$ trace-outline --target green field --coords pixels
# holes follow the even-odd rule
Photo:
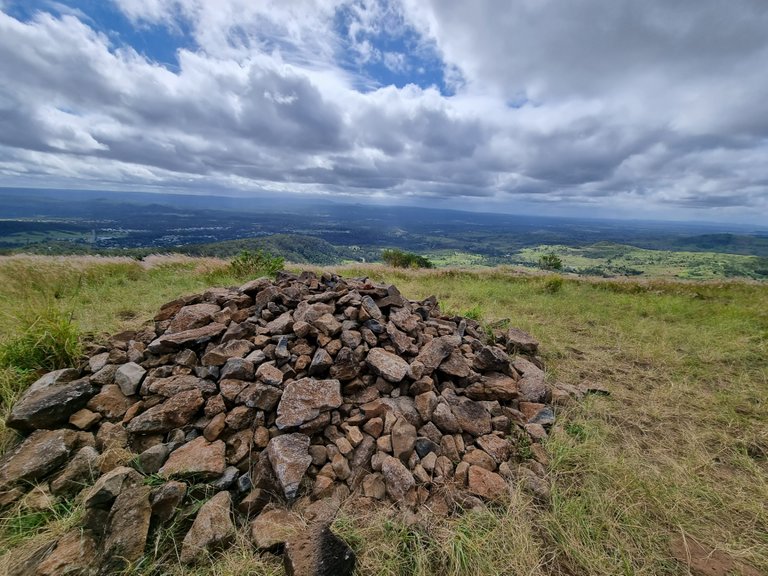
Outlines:
[[[375,266],[348,266],[329,270],[394,283],[412,300],[436,294],[443,309],[525,329],[540,339],[549,382],[592,383],[608,388],[610,397],[592,397],[558,411],[558,421],[546,446],[553,497],[548,505],[537,504],[524,492],[515,492],[506,503],[453,519],[411,523],[389,508],[363,511],[345,506],[334,527],[357,550],[360,575],[687,575],[689,570],[669,551],[672,538],[684,536],[764,574],[768,572],[768,351],[768,291],[764,283],[735,281],[701,282],[637,279],[610,280],[533,275],[511,268],[405,271]],[[99,340],[107,334],[146,323],[164,301],[214,285],[233,285],[243,281],[230,275],[224,261],[152,257],[141,263],[127,259],[17,257],[0,258],[0,360],[0,391],[4,412],[34,375],[22,373],[7,352],[24,348],[31,355],[41,326],[60,336]],[[2,512],[0,523],[0,575],[35,548],[77,524],[82,507],[75,501],[61,502],[44,514],[19,506]],[[256,554],[243,537],[236,545],[196,571],[182,568],[172,558],[159,567],[152,551],[132,574],[282,575],[279,558]],[[568,267],[582,266],[598,258],[564,251],[559,253]],[[700,253],[702,267],[715,267],[716,261]],[[667,263],[659,268],[672,277],[679,270]],[[13,443],[13,434],[2,430],[3,446]]]

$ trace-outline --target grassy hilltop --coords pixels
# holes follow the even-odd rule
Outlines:
[[[532,333],[540,340],[549,380],[576,384],[587,380],[611,390],[609,397],[592,397],[558,411],[558,423],[546,444],[552,487],[551,505],[542,508],[521,492],[512,495],[506,504],[425,526],[410,525],[385,511],[342,510],[335,529],[357,550],[362,575],[448,574],[453,575],[683,575],[689,572],[670,552],[670,540],[681,536],[722,552],[725,559],[751,566],[758,573],[768,573],[768,360],[768,291],[763,283],[580,279],[524,274],[509,268],[404,271],[377,266],[334,267],[335,272],[394,283],[410,299],[436,295],[443,309],[473,317],[489,325],[509,323]],[[120,258],[15,256],[0,259],[0,404],[4,415],[37,370],[50,369],[76,355],[84,342],[146,323],[163,302],[216,285],[236,285],[242,282],[222,260],[156,256],[141,262]],[[0,575],[24,552],[75,525],[82,511],[77,502],[62,502],[43,512],[16,507],[0,518]],[[279,562],[270,556],[254,557],[245,539],[195,575],[283,574]],[[149,556],[132,574],[186,573],[170,559],[161,570]],[[2,451],[14,442],[13,432],[0,427]]]

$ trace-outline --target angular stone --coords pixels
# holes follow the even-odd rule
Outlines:
[[[438,370],[450,376],[453,376],[457,378],[466,378],[471,372],[470,366],[467,360],[459,349],[454,349],[448,357],[442,362],[438,368]]]
[[[125,488],[118,495],[110,511],[103,546],[103,569],[105,573],[113,573],[125,568],[128,564],[137,560],[144,554],[149,529],[151,514],[151,506],[149,501],[150,487],[139,484]]]
[[[129,362],[119,367],[115,374],[115,382],[120,388],[122,392],[125,396],[131,396],[137,393],[138,388],[146,373],[144,368],[134,362]]]
[[[513,449],[509,442],[509,441],[492,434],[486,434],[485,436],[481,436],[474,442],[495,461],[497,466],[510,458]]]
[[[114,375],[118,367],[113,364],[106,364],[103,368],[91,375],[89,379],[91,383],[101,386],[115,382],[114,381]]]
[[[182,348],[187,348],[206,343],[226,330],[226,325],[215,322],[202,327],[170,334],[165,334],[153,341],[148,346],[148,351],[154,354],[162,354],[176,351]]]
[[[153,489],[150,495],[150,501],[153,519],[161,524],[166,522],[171,519],[181,504],[186,494],[187,488],[185,482],[175,481],[169,481]]]
[[[84,407],[97,391],[87,378],[63,383],[59,378],[49,384],[41,384],[41,379],[26,391],[13,407],[6,423],[10,427],[22,431],[30,431],[38,429],[52,429],[67,423],[71,414]]]
[[[381,434],[383,430],[383,420],[379,417],[369,419],[363,426],[363,431],[375,438],[378,438]]]
[[[267,324],[266,329],[266,333],[276,335],[288,334],[292,330],[294,323],[292,312],[285,312]]]
[[[450,407],[462,431],[470,434],[474,436],[479,436],[488,434],[492,431],[491,416],[487,409],[479,403],[471,400],[466,400]]]
[[[308,436],[298,433],[294,433],[273,437],[266,448],[269,461],[286,498],[293,499],[297,494],[302,479],[312,460],[308,452],[310,441]]]
[[[278,368],[271,364],[261,364],[256,371],[255,377],[265,384],[272,386],[278,387],[282,384],[284,376],[283,372]]]
[[[463,431],[462,430],[458,420],[447,403],[443,402],[439,402],[433,411],[431,420],[443,433],[452,434]]]
[[[509,372],[510,364],[510,357],[502,350],[495,346],[484,346],[476,353],[473,365],[475,370],[482,372],[490,371],[499,372]]]
[[[400,331],[392,322],[388,322],[386,326],[386,331],[398,354],[403,354],[414,355],[418,353],[418,348],[414,343],[412,339],[403,332]]]
[[[254,364],[246,359],[242,358],[230,358],[221,369],[220,374],[220,378],[223,379],[231,378],[250,381],[254,380],[255,372]]]
[[[274,508],[263,512],[250,523],[250,531],[251,539],[258,550],[271,550],[278,546],[283,544],[290,538],[300,531],[304,529],[304,523],[298,515],[283,509]]]
[[[381,472],[385,481],[387,493],[392,500],[396,502],[400,502],[404,499],[406,494],[415,484],[415,480],[409,471],[400,460],[391,456],[387,456],[383,461],[381,465]]]
[[[255,409],[244,406],[237,406],[231,410],[225,419],[226,425],[232,430],[241,430],[250,426],[254,420],[255,414]]]
[[[110,419],[122,418],[130,406],[134,404],[134,400],[130,399],[125,396],[117,385],[111,384],[107,384],[102,387],[99,393],[92,397],[87,404],[87,408],[100,414],[105,418]]]
[[[143,451],[136,459],[136,468],[144,474],[154,474],[158,472],[167,459],[170,453],[170,448],[168,444],[161,443],[150,447]]]
[[[343,382],[347,382],[356,379],[361,371],[362,366],[356,357],[354,351],[347,347],[343,347],[338,352],[330,369],[330,376]]]
[[[415,406],[421,417],[424,421],[428,421],[432,419],[433,412],[437,406],[438,402],[437,396],[434,392],[430,391],[417,395],[414,399]]]
[[[468,472],[468,491],[487,500],[492,500],[500,498],[507,494],[507,484],[501,476],[478,466],[470,465]]]
[[[220,307],[214,304],[207,303],[193,304],[182,307],[175,315],[165,333],[177,333],[205,326],[213,321],[213,315],[219,311]]]
[[[277,414],[276,425],[281,429],[298,426],[317,417],[321,412],[337,408],[341,405],[343,400],[341,394],[339,381],[331,379],[327,380],[316,380],[312,378],[303,378],[297,381],[290,382],[285,388],[277,408]]]
[[[414,332],[419,325],[420,319],[417,315],[413,314],[407,308],[394,308],[390,310],[389,319],[400,329],[408,333]]]
[[[86,495],[84,501],[86,508],[96,508],[109,509],[114,501],[123,489],[140,484],[142,480],[142,476],[135,470],[131,468],[120,466],[101,476],[89,490]]]
[[[378,375],[390,382],[397,383],[401,382],[408,372],[409,366],[407,362],[401,358],[380,348],[372,348],[369,352],[366,358],[366,362],[371,369]]]
[[[223,366],[231,358],[243,358],[254,348],[253,344],[247,340],[233,340],[216,346],[203,355],[201,361],[204,366]]]
[[[78,440],[78,433],[70,430],[38,430],[33,433],[14,449],[4,455],[0,461],[0,489],[8,487],[20,482],[40,480],[55,470],[67,460]]]
[[[99,413],[93,412],[85,408],[83,408],[70,416],[69,423],[79,429],[84,430],[90,429],[94,425],[101,420],[102,417]]]
[[[497,464],[491,456],[481,449],[476,449],[466,453],[463,457],[463,461],[471,465],[483,468],[489,471],[493,471],[497,468]]]
[[[512,378],[504,374],[496,372],[491,372],[481,377],[480,381],[476,382],[465,388],[464,393],[467,397],[473,400],[491,400],[508,401],[518,398],[518,383]]]
[[[295,535],[286,542],[284,561],[287,576],[352,576],[355,570],[356,558],[351,548],[343,541],[331,532],[327,524],[321,524],[314,528]]]
[[[373,473],[365,476],[362,482],[363,492],[366,497],[381,500],[385,498],[386,494],[386,485],[383,476],[378,473]]]
[[[539,342],[526,332],[516,328],[509,328],[506,334],[506,343],[507,351],[511,354],[519,352],[531,355],[535,355],[539,346]]]
[[[428,375],[438,368],[443,361],[461,344],[461,338],[457,336],[445,336],[434,338],[426,344],[424,346],[416,357],[415,361],[419,362],[424,366],[425,370],[424,375]]]
[[[229,492],[223,491],[216,494],[201,507],[190,529],[183,540],[180,558],[182,563],[189,564],[196,562],[202,557],[228,545],[234,540],[236,533],[235,527],[231,518],[231,508],[232,504]]]
[[[204,437],[200,436],[172,452],[165,464],[159,469],[159,474],[166,477],[174,476],[179,477],[199,477],[205,479],[212,479],[222,475],[226,467],[226,461],[225,457],[226,447],[223,441],[219,440],[208,442]]]
[[[99,556],[95,537],[89,530],[74,529],[67,533],[58,540],[56,547],[36,568],[34,572],[34,576],[83,576],[95,573]]]
[[[128,423],[127,430],[132,433],[140,433],[144,434],[156,432],[167,432],[187,425],[205,402],[199,389],[194,389],[179,393],[169,398],[164,402],[153,407],[135,417]]]
[[[61,496],[73,496],[92,483],[99,474],[98,467],[99,453],[94,447],[88,446],[83,446],[71,459],[67,464],[63,471],[51,483],[51,491],[54,495]]]
[[[323,348],[318,348],[313,357],[308,372],[310,376],[321,375],[327,372],[333,364],[333,359],[327,351]]]
[[[198,389],[204,394],[213,394],[217,391],[214,383],[208,380],[205,380],[192,375],[175,375],[165,378],[159,378],[151,382],[148,387],[149,392],[167,397],[171,397],[182,392],[190,390]]]
[[[337,335],[341,332],[342,325],[335,318],[332,314],[326,313],[310,323],[323,334],[327,336],[333,337]]]
[[[396,420],[391,432],[393,456],[406,463],[414,450],[417,437],[417,432],[414,426],[401,417]]]

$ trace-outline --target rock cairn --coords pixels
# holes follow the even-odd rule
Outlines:
[[[250,522],[251,536],[257,547],[268,549],[284,543],[299,519],[286,505],[353,496],[446,514],[456,507],[474,506],[506,495],[510,479],[520,479],[519,446],[536,450],[555,419],[550,403],[575,392],[564,387],[549,388],[537,356],[537,341],[516,328],[495,335],[491,344],[477,321],[441,314],[434,296],[418,303],[404,298],[395,287],[307,272],[297,275],[281,273],[275,282],[262,278],[233,289],[213,289],[166,303],[154,318],[154,326],[113,336],[108,346],[95,349],[83,367],[52,372],[34,383],[13,408],[7,424],[29,436],[0,462],[0,506],[22,499],[32,482],[48,497],[77,497],[85,500],[85,538],[65,538],[30,573],[53,574],[62,563],[92,562],[96,556],[106,572],[143,555],[150,529],[168,522],[183,507],[190,484],[206,483],[216,494],[199,511],[182,544],[181,561],[190,562],[232,541],[235,531],[232,518]],[[535,484],[540,478],[526,467],[524,478],[544,498],[547,487]],[[300,542],[286,547],[288,551],[306,549]]]

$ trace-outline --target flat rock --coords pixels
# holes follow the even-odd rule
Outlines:
[[[26,391],[13,407],[6,423],[10,427],[23,431],[30,431],[38,429],[52,429],[67,423],[71,415],[78,410],[84,407],[97,391],[87,378],[66,382],[59,378],[49,384],[40,384],[40,380],[31,388]]]
[[[142,477],[136,470],[124,466],[120,466],[101,476],[89,490],[86,495],[84,501],[86,508],[98,508],[109,509],[114,501],[124,488],[137,485],[142,482]]]
[[[58,468],[68,459],[78,440],[78,432],[63,429],[61,430],[38,430],[34,432],[17,447],[3,456],[0,460],[0,489],[20,482],[40,480]]]
[[[402,462],[407,462],[414,450],[417,438],[417,432],[416,427],[411,424],[401,417],[397,419],[391,430],[392,448],[393,454],[395,458],[399,458]]]
[[[497,466],[511,457],[511,446],[509,441],[492,434],[488,434],[478,438],[475,442],[483,451],[493,458]]]
[[[409,366],[405,360],[396,355],[379,348],[372,348],[369,352],[366,358],[366,363],[376,374],[381,376],[389,382],[398,383],[402,381],[408,372]]]
[[[187,348],[206,343],[226,330],[226,325],[214,322],[201,327],[170,334],[164,334],[150,343],[147,348],[150,353],[157,354],[162,354],[179,350],[181,348]]]
[[[278,404],[281,398],[283,391],[278,388],[260,382],[256,382],[244,388],[236,397],[236,403],[241,403],[250,408],[256,408],[266,411],[272,411]]]
[[[166,334],[182,332],[203,327],[212,322],[213,315],[220,311],[219,305],[208,303],[200,303],[184,306],[175,314],[168,327]]]
[[[180,558],[182,563],[191,564],[210,553],[229,544],[234,540],[236,533],[231,517],[232,500],[229,492],[223,491],[216,494],[201,507],[190,529],[183,540]]]
[[[461,344],[461,337],[451,335],[434,338],[425,344],[417,356],[415,360],[421,363],[425,367],[425,371],[424,375],[428,375],[439,367],[444,360],[449,357],[454,350]]]
[[[86,486],[90,485],[98,474],[98,465],[99,453],[93,446],[83,446],[69,461],[62,472],[50,483],[51,491],[54,495],[61,496],[72,496],[76,494]]]
[[[222,475],[226,467],[226,444],[220,440],[209,442],[201,436],[173,451],[159,471],[160,475],[167,477],[199,477],[205,479],[213,479]]]
[[[196,413],[203,406],[204,401],[200,390],[195,388],[172,396],[162,403],[157,405],[138,415],[128,423],[127,430],[132,433],[140,433],[144,434],[156,432],[168,432],[174,429],[183,427],[188,424]]]
[[[508,372],[510,365],[510,357],[502,350],[495,346],[483,346],[476,354],[473,366],[475,370],[482,372],[490,371],[499,372]]]
[[[102,415],[103,417],[111,420],[121,418],[135,401],[125,396],[117,385],[113,384],[107,384],[102,387],[98,394],[92,397],[87,404],[87,408]]]
[[[470,400],[465,400],[450,407],[455,417],[462,431],[470,434],[474,436],[479,436],[489,434],[492,430],[491,416],[487,409],[480,403]]]
[[[176,375],[168,377],[155,379],[151,382],[148,387],[149,392],[167,397],[171,397],[182,392],[196,389],[200,390],[202,394],[213,394],[217,391],[215,383],[197,377],[193,375]]]
[[[249,340],[232,340],[216,346],[203,355],[201,361],[204,366],[223,366],[231,358],[243,358],[253,350],[254,346]]]
[[[321,412],[337,408],[341,405],[343,400],[341,394],[339,381],[334,379],[322,380],[317,380],[313,378],[303,378],[286,385],[277,408],[277,415],[276,424],[279,429],[283,429],[298,426],[319,416]]]
[[[293,433],[274,437],[270,440],[266,450],[270,463],[286,498],[293,499],[297,494],[300,483],[312,460],[308,452],[310,441],[308,436],[298,433]]]
[[[504,374],[496,372],[489,372],[481,377],[480,381],[473,383],[464,390],[464,395],[473,400],[490,400],[509,401],[517,398],[519,393],[518,384],[513,378]]]

